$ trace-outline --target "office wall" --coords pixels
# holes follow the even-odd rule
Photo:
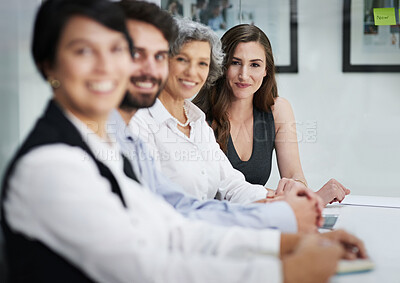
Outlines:
[[[364,73],[345,74],[341,72],[342,44],[342,1],[298,0],[299,74],[278,74],[279,93],[292,103],[298,123],[299,143],[302,162],[308,182],[313,188],[317,188],[330,178],[334,177],[341,181],[357,194],[400,196],[400,186],[397,179],[400,169],[400,133],[399,129],[400,111],[399,74],[393,73]],[[31,1],[18,0],[12,1],[1,0],[0,25],[3,39],[0,43],[1,80],[0,105],[0,130],[1,134],[0,147],[0,171],[2,175],[6,163],[19,142],[25,137],[35,120],[41,113],[50,94],[49,89],[36,72],[32,62],[29,50],[33,16],[39,0]],[[275,187],[279,178],[275,167],[268,185]]]
[[[302,163],[306,177],[311,187],[316,188],[320,187],[331,177],[336,178],[357,194],[392,196],[400,197],[400,185],[398,179],[400,172],[400,108],[399,73],[342,73],[342,1],[298,0],[299,73],[294,75],[282,74],[278,76],[279,94],[291,101],[298,122],[299,144]],[[278,174],[275,166],[273,177],[268,183],[272,188],[278,182]]]
[[[0,170],[1,176],[10,157],[17,147],[19,143],[26,135],[36,119],[43,109],[45,102],[50,95],[49,89],[36,71],[30,53],[31,34],[33,27],[33,18],[36,10],[41,0],[29,1],[18,0],[12,1],[0,0],[0,24],[2,40],[0,42],[0,129],[1,136],[0,143]]]
[[[0,116],[1,114],[0,125],[1,142],[0,153],[0,169],[4,168],[10,153],[14,148],[18,140],[19,130],[18,124],[19,120],[18,116],[19,112],[18,85],[18,53],[14,51],[18,48],[18,41],[14,35],[19,31],[17,29],[18,25],[17,10],[16,2],[12,2],[7,6],[4,0],[0,4],[0,28],[2,39],[0,42]]]

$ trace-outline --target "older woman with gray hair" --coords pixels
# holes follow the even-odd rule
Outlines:
[[[209,72],[207,80],[203,87],[208,87],[213,85],[218,78],[223,74],[222,67],[222,63],[224,55],[222,51],[222,47],[221,42],[217,35],[207,26],[200,24],[189,19],[175,19],[178,27],[179,31],[177,38],[174,43],[170,47],[170,53],[171,57],[177,56],[181,51],[182,47],[189,41],[197,41],[208,42],[210,50],[210,61]]]
[[[131,129],[141,137],[148,145],[156,163],[164,174],[176,183],[180,184],[187,193],[200,199],[212,199],[217,198],[239,203],[248,203],[266,199],[267,191],[262,185],[253,185],[245,181],[243,174],[234,169],[216,141],[212,130],[205,119],[205,114],[189,100],[196,95],[202,87],[212,85],[222,73],[222,63],[223,55],[219,38],[210,28],[187,19],[176,19],[179,29],[178,40],[170,47],[169,70],[169,76],[165,86],[155,104],[151,108],[139,110],[130,123]]]

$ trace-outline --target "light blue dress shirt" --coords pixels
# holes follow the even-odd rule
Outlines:
[[[138,136],[130,131],[125,122],[116,110],[111,114],[108,124],[108,132],[118,142],[122,152],[128,157],[141,184],[149,189],[154,193],[161,197],[183,215],[191,219],[200,219],[214,224],[226,226],[239,226],[259,229],[272,228],[278,229],[287,233],[293,233],[297,232],[297,224],[295,215],[288,203],[281,201],[265,204],[253,204],[247,205],[233,204],[226,201],[213,200],[201,201],[184,193],[182,188],[165,177],[162,173],[157,170],[153,160],[145,145]]]

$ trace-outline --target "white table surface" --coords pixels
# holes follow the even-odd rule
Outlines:
[[[374,204],[374,198],[368,197],[370,206],[364,206],[362,202],[365,198],[364,196],[352,196],[352,204],[347,203],[343,205],[338,204],[330,205],[324,209],[324,214],[337,214],[339,217],[333,229],[342,228],[362,239],[366,246],[368,254],[375,265],[374,270],[368,272],[362,273],[334,276],[330,282],[334,283],[338,282],[365,283],[400,283],[400,207],[385,207],[386,202],[392,203],[400,203],[400,198],[385,198],[385,202],[382,205],[382,197],[377,197]]]

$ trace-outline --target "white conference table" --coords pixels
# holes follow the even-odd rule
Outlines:
[[[335,214],[339,216],[333,229],[338,229],[342,228],[358,237],[364,241],[369,255],[375,266],[373,270],[367,272],[333,276],[330,282],[335,283],[400,283],[400,198],[382,197],[352,196],[347,196],[343,204],[337,204],[329,205],[324,210],[323,214]]]

